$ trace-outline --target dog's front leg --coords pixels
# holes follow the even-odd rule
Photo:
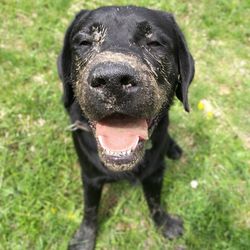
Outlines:
[[[84,217],[81,224],[79,229],[77,230],[69,244],[68,250],[93,250],[95,247],[95,243],[97,231],[97,218],[99,202],[100,201],[103,184],[95,185],[94,185],[87,181],[84,181],[83,185],[84,187]]]
[[[183,227],[182,222],[180,219],[172,217],[162,208],[160,204],[161,200],[161,192],[163,181],[163,176],[164,168],[162,167],[156,172],[142,181],[143,189],[146,200],[152,217],[154,222],[157,227],[161,229],[163,236],[169,239],[172,239],[181,235],[182,235],[183,231]]]

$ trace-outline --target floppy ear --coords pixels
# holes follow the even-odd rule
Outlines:
[[[195,71],[194,61],[192,56],[189,51],[188,48],[185,38],[182,32],[178,26],[173,16],[171,15],[175,33],[176,34],[177,44],[178,61],[179,73],[180,76],[178,80],[178,83],[176,91],[176,95],[179,100],[182,101],[184,107],[187,112],[189,112],[188,93],[188,88],[190,84],[193,79]]]
[[[66,109],[70,107],[74,100],[74,96],[71,78],[71,66],[72,62],[71,45],[71,39],[72,31],[75,25],[78,21],[86,16],[89,11],[83,10],[81,10],[75,17],[75,18],[70,25],[67,30],[65,34],[64,40],[64,44],[61,52],[57,60],[57,66],[58,74],[63,84],[63,102]]]

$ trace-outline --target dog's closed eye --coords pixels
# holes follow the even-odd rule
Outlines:
[[[91,46],[92,45],[92,41],[88,40],[84,40],[80,42],[79,45],[84,46]]]
[[[80,33],[76,35],[73,39],[73,44],[78,47],[87,47],[92,46],[93,42],[93,37],[87,34],[83,33]]]
[[[163,45],[159,42],[160,41],[155,40],[147,42],[147,46],[152,47],[159,47]]]

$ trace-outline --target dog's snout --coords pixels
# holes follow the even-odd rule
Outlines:
[[[136,77],[136,73],[133,69],[133,68],[128,65],[120,63],[115,63],[107,62],[105,63],[101,63],[96,66],[90,73],[90,76],[88,80],[91,87],[96,88],[118,89],[122,90],[121,89],[129,91],[133,89],[134,90],[136,89],[137,83]]]

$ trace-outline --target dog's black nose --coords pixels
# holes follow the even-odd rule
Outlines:
[[[136,73],[134,69],[128,65],[120,63],[106,62],[105,63],[101,63],[96,66],[90,73],[90,76],[88,80],[89,84],[94,88],[106,88],[112,90],[116,89],[117,90],[134,91],[138,88],[137,87]]]

